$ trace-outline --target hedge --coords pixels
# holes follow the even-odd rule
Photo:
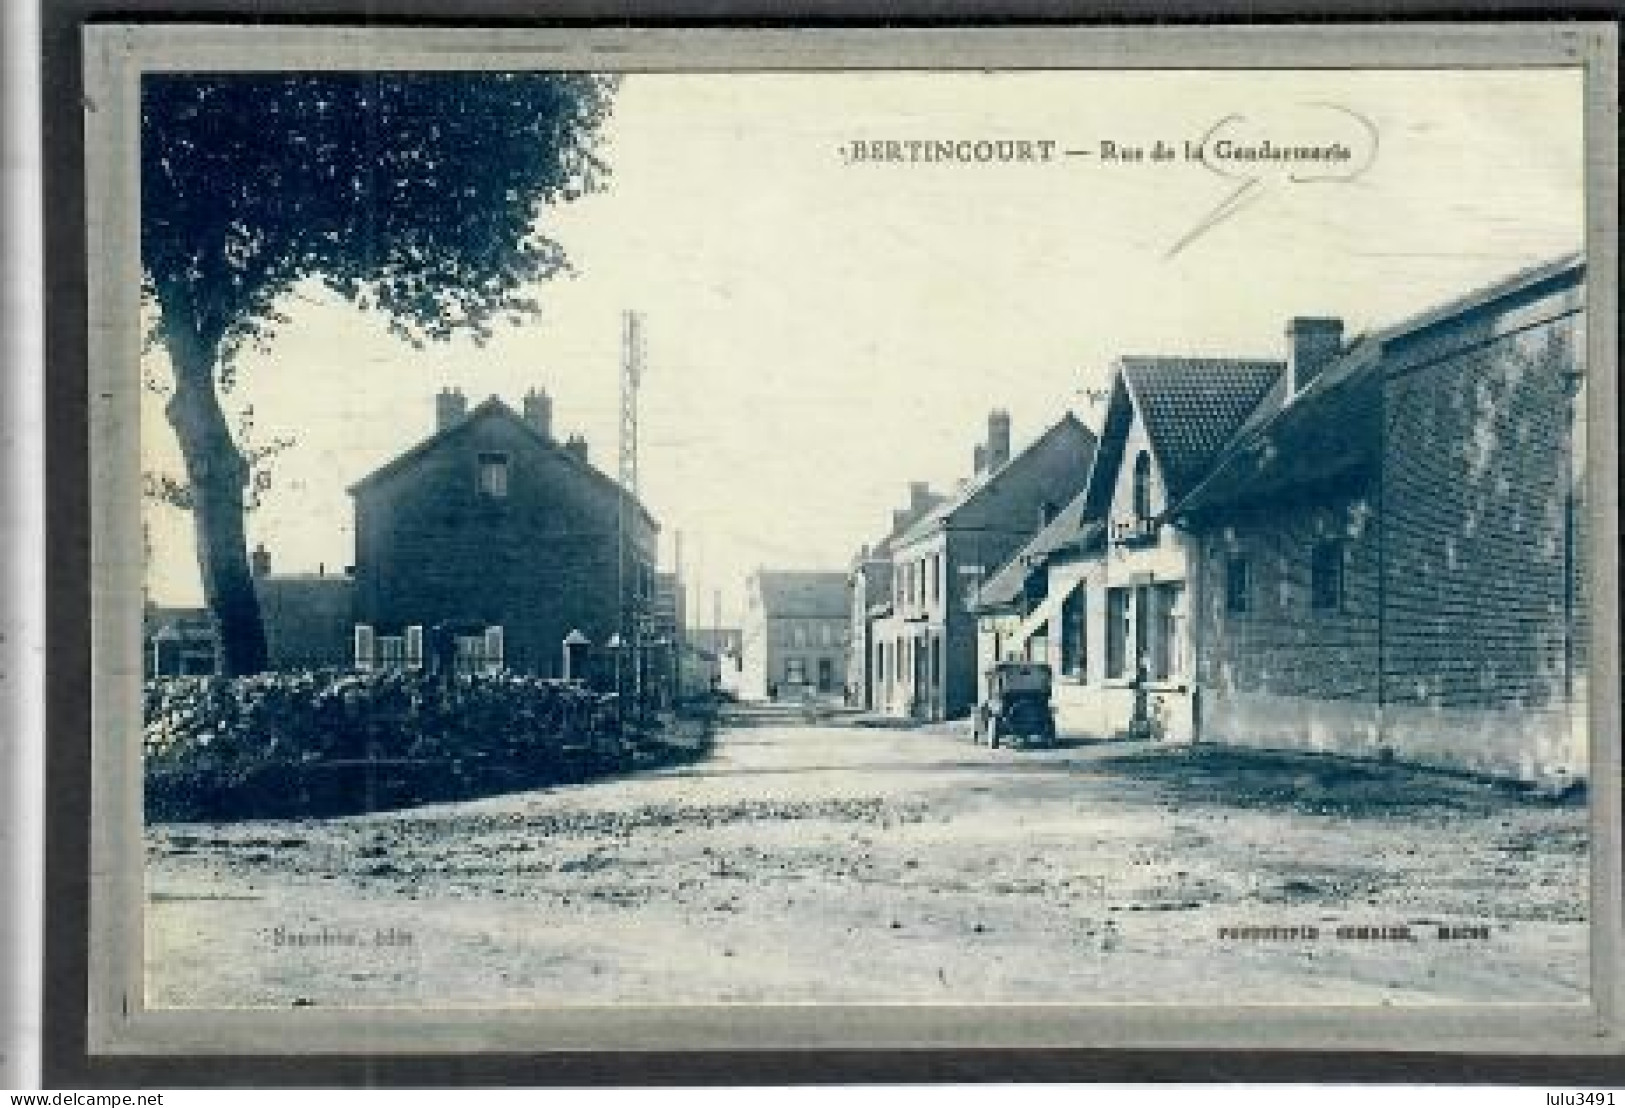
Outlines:
[[[147,817],[156,820],[213,819],[335,814],[475,795],[585,777],[631,765],[640,749],[636,738],[617,729],[615,698],[567,683],[505,673],[438,677],[414,670],[351,671],[325,670],[262,674],[243,678],[172,677],[149,680],[145,689],[145,769]]]

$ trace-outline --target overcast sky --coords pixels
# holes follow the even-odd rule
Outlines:
[[[911,479],[947,489],[966,475],[989,408],[1008,407],[1018,448],[1071,408],[1094,427],[1102,409],[1088,400],[1120,353],[1279,356],[1289,315],[1341,315],[1353,331],[1384,325],[1523,266],[1578,248],[1583,238],[1580,85],[1579,72],[1135,73],[1128,72],[638,75],[625,78],[606,137],[609,190],[548,214],[580,275],[542,287],[545,315],[478,348],[462,341],[417,352],[387,335],[380,320],[311,288],[289,303],[292,319],[268,354],[247,356],[231,405],[253,404],[260,435],[294,434],[266,504],[249,519],[250,540],[270,547],[278,570],[339,570],[354,560],[347,486],[431,432],[435,391],[458,385],[474,403],[494,393],[515,405],[530,385],[554,395],[556,433],[583,432],[602,468],[615,472],[620,312],[640,309],[649,335],[639,454],[643,497],[663,525],[663,559],[680,529],[688,575],[707,599],[721,588],[726,621],[735,619],[745,576],[755,567],[843,568],[859,545],[879,538]],[[1297,183],[1267,172],[1243,208],[1177,248],[1243,183],[1190,161],[1105,163],[1099,146],[1194,142],[1229,116],[1228,135],[1345,143],[1354,180]],[[842,149],[855,139],[1024,139],[1057,143],[1051,161],[999,164],[852,164]],[[173,508],[151,507],[154,599],[187,604],[200,596],[188,520]],[[150,467],[179,472],[171,433],[149,399],[142,434]],[[164,376],[161,353],[145,368]]]

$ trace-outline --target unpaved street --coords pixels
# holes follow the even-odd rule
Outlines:
[[[1477,782],[1393,767],[1188,748],[1103,744],[1039,751],[984,750],[955,729],[888,730],[743,712],[722,733],[711,759],[642,776],[455,804],[332,820],[160,825],[149,830],[149,1002],[155,1005],[408,1005],[746,1001],[1389,1002],[1581,999],[1585,986],[1586,809]],[[1221,928],[1319,928],[1318,938],[1232,938]],[[1337,938],[1337,927],[1409,928],[1409,938]],[[1440,925],[1467,927],[1466,938],[1440,939]]]

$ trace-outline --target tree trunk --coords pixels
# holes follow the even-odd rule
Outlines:
[[[267,667],[267,646],[258,600],[248,562],[245,528],[245,498],[250,468],[232,438],[215,386],[216,345],[200,337],[186,296],[179,294],[161,297],[164,329],[174,374],[175,390],[165,409],[183,455],[191,491],[199,568],[206,602],[216,625],[220,671],[228,677],[262,672]]]

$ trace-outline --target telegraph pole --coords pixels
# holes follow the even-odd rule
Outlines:
[[[637,398],[641,380],[643,349],[640,315],[632,309],[623,313],[620,389],[619,476],[622,493],[619,499],[618,524],[618,568],[617,577],[621,649],[618,655],[629,654],[632,667],[632,690],[638,701],[638,713],[641,718],[643,689],[643,643],[641,577],[631,583],[633,591],[629,604],[628,592],[629,556],[628,518],[638,491],[638,409]],[[617,660],[617,691],[621,696],[623,720],[625,690],[621,686],[621,666]]]
[[[672,671],[673,709],[683,697],[683,648],[686,636],[685,590],[686,586],[683,570],[682,530],[674,530],[674,549],[675,577],[672,602],[674,607],[672,638]]]

